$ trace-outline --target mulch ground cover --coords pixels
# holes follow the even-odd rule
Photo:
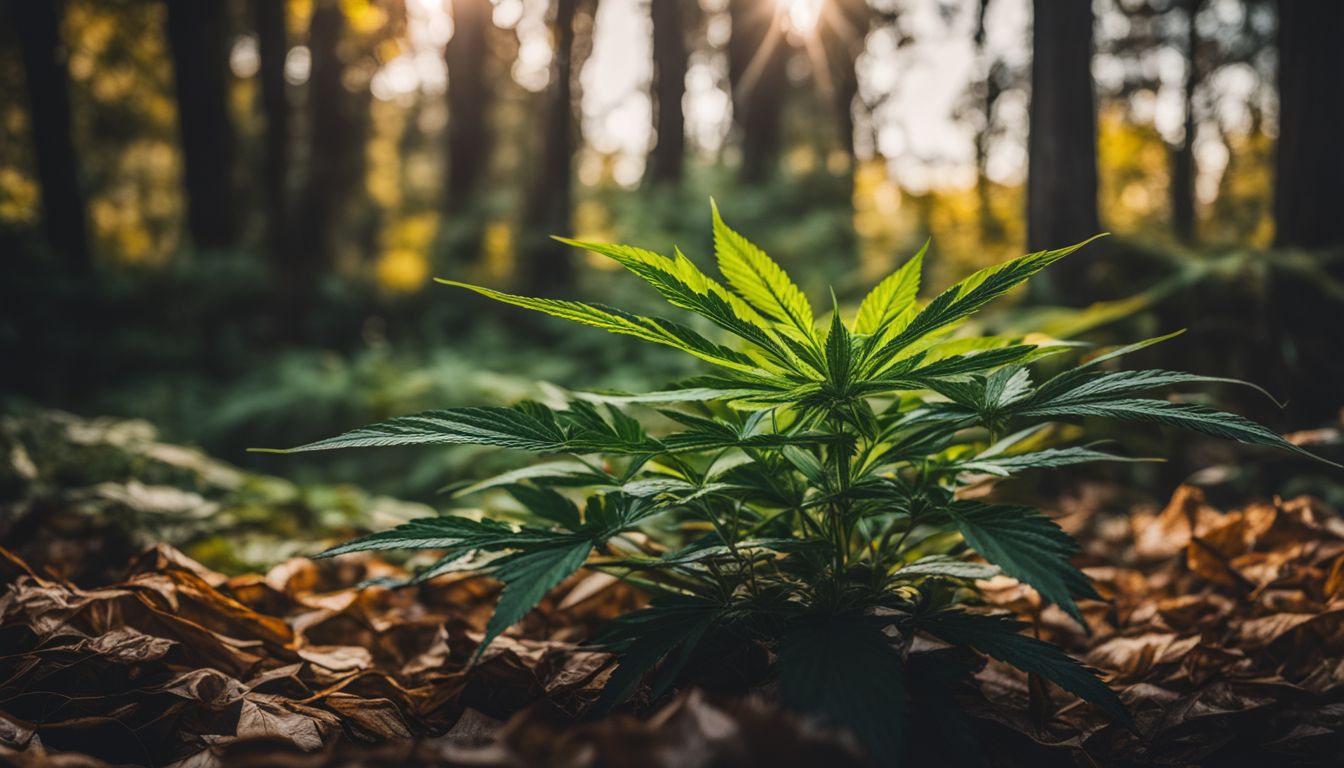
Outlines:
[[[695,686],[658,701],[637,700],[626,710],[598,718],[590,711],[613,660],[582,645],[603,621],[642,604],[639,592],[605,575],[582,575],[569,581],[471,663],[498,590],[488,579],[442,578],[401,590],[359,584],[401,572],[376,557],[286,561],[266,573],[227,577],[162,544],[141,553],[115,578],[84,575],[66,547],[58,560],[0,550],[0,763],[19,765],[433,765],[520,766],[865,765],[851,737],[779,710],[768,684],[751,691]],[[1335,511],[1308,497],[1257,502],[1232,510],[1215,510],[1195,487],[1182,487],[1165,507],[1116,509],[1118,493],[1098,484],[1057,502],[1054,514],[1085,546],[1080,562],[1107,600],[1084,603],[1090,635],[1010,578],[988,582],[989,610],[1013,610],[1039,633],[1102,672],[1133,713],[1134,730],[1110,722],[1094,708],[996,662],[985,663],[959,697],[992,765],[1344,765],[1344,524]]]

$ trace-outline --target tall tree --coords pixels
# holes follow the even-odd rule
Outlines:
[[[782,112],[787,83],[786,69],[789,49],[780,18],[782,7],[776,0],[729,0],[728,8],[731,24],[731,34],[728,46],[729,81],[731,86],[734,120],[738,128],[741,151],[740,179],[748,184],[762,183],[775,172],[782,145]]]
[[[653,35],[653,80],[655,144],[648,159],[646,174],[648,182],[655,185],[679,183],[682,177],[685,151],[685,125],[683,102],[689,57],[686,41],[684,0],[650,0]]]
[[[553,51],[549,83],[544,95],[540,155],[525,205],[521,237],[522,283],[535,293],[553,293],[573,282],[573,271],[570,250],[550,239],[550,235],[567,233],[571,228],[573,184],[573,156],[580,139],[575,82],[592,47],[592,26],[596,12],[597,0],[554,0],[551,11]]]
[[[447,96],[449,109],[448,138],[448,183],[446,195],[446,208],[451,214],[467,208],[472,201],[489,156],[489,132],[487,128],[490,88],[486,75],[486,64],[489,53],[489,39],[493,9],[490,0],[452,0],[454,34],[446,46],[445,57],[450,79]]]
[[[823,5],[817,29],[817,35],[827,59],[829,86],[837,120],[836,131],[841,150],[846,154],[852,167],[855,153],[854,140],[854,109],[859,87],[856,63],[864,49],[867,33],[876,14],[865,0],[835,0]]]
[[[351,158],[347,155],[356,149],[349,114],[349,97],[342,83],[346,66],[341,56],[341,41],[346,29],[346,20],[338,0],[318,0],[314,5],[309,28],[310,67],[307,98],[308,156],[297,220],[291,230],[293,239],[288,249],[291,261],[286,272],[287,280],[288,308],[296,321],[307,312],[318,277],[334,263],[334,233],[348,180]],[[297,325],[292,325],[297,332],[305,332]]]
[[[197,248],[226,247],[234,242],[236,231],[233,181],[234,133],[227,106],[228,75],[225,39],[226,7],[224,0],[167,0],[167,35],[173,64],[190,234]]]
[[[91,260],[88,242],[84,199],[81,192],[71,133],[71,112],[65,50],[59,34],[61,4],[53,0],[30,0],[9,3],[18,36],[21,42],[38,178],[41,186],[41,200],[45,230],[50,247],[75,271],[87,270]]]
[[[1093,37],[1093,16],[1090,2],[1075,0],[1034,0],[1033,57],[1031,83],[1029,157],[1027,191],[1028,249],[1033,251],[1073,244],[1096,234],[1100,229],[1097,210],[1096,109],[1091,68]],[[1075,302],[1086,300],[1091,292],[1086,289],[1086,260],[1069,258],[1055,267],[1050,276],[1057,298]]]
[[[1339,89],[1344,79],[1344,54],[1337,37],[1344,28],[1344,3],[1306,0],[1279,0],[1279,130],[1274,205],[1277,247],[1321,250],[1320,269],[1337,281],[1344,280],[1344,233],[1338,221],[1344,194],[1344,98]],[[1279,349],[1292,350],[1284,388],[1289,394],[1288,412],[1296,424],[1339,420],[1344,402],[1339,383],[1344,380],[1344,324],[1339,323],[1339,302],[1330,296],[1316,275],[1284,269],[1275,275],[1271,304]]]
[[[1196,233],[1195,190],[1196,163],[1194,153],[1194,143],[1196,131],[1195,106],[1195,94],[1201,80],[1200,39],[1196,22],[1198,13],[1206,0],[1182,0],[1187,21],[1185,48],[1186,71],[1183,89],[1184,123],[1184,134],[1180,143],[1173,148],[1172,157],[1171,190],[1172,226],[1177,237],[1185,243],[1194,242]]]
[[[266,204],[267,238],[273,252],[273,263],[279,266],[288,224],[287,188],[289,169],[289,107],[284,70],[287,51],[286,0],[252,0],[252,14],[258,41],[260,92],[260,104],[265,124],[265,154],[262,178],[263,196]]]
[[[1283,247],[1321,248],[1344,245],[1344,230],[1339,221],[1344,192],[1344,96],[1339,92],[1344,79],[1344,52],[1338,37],[1344,29],[1344,3],[1307,0],[1279,0],[1279,63],[1280,121],[1275,192],[1276,245]]]
[[[984,70],[984,79],[972,84],[971,94],[974,101],[969,109],[979,112],[982,124],[975,137],[976,187],[980,233],[983,242],[997,242],[1003,238],[1005,228],[993,211],[988,165],[990,145],[995,132],[996,106],[1005,89],[1005,81],[1010,79],[1008,68],[999,58],[991,59],[987,44],[987,15],[989,0],[979,0],[974,38],[977,58]]]

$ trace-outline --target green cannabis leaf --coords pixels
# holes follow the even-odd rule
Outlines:
[[[725,334],[713,339],[684,324],[592,303],[523,297],[447,280],[494,300],[677,349],[714,366],[715,371],[652,393],[582,393],[560,407],[527,402],[510,407],[455,408],[396,418],[289,450],[300,451],[402,445],[471,444],[562,456],[454,489],[455,495],[507,492],[526,513],[509,521],[449,515],[418,520],[337,546],[321,556],[368,550],[432,549],[440,558],[415,579],[468,569],[505,585],[480,649],[521,619],[553,588],[582,568],[610,573],[650,592],[651,606],[614,620],[594,643],[619,657],[599,705],[617,707],[647,681],[654,699],[735,646],[769,650],[782,697],[790,706],[853,731],[884,765],[902,760],[906,713],[914,698],[941,711],[955,706],[944,679],[959,667],[912,654],[912,639],[921,634],[995,658],[1042,677],[1126,720],[1124,707],[1105,684],[1059,649],[1021,633],[1014,620],[971,611],[977,581],[1001,573],[1019,579],[1083,624],[1077,599],[1099,599],[1086,576],[1070,561],[1078,546],[1061,528],[1034,509],[961,499],[956,492],[969,484],[1032,470],[1129,459],[1085,445],[1061,446],[1044,441],[1051,422],[1102,418],[1161,424],[1311,456],[1269,429],[1232,413],[1140,395],[1156,389],[1228,381],[1174,371],[1106,369],[1116,358],[1171,337],[1159,337],[1098,354],[1038,383],[1037,361],[1073,352],[1074,344],[1031,344],[1023,336],[973,336],[961,332],[966,317],[1084,244],[1032,254],[979,271],[922,304],[918,298],[925,247],[866,295],[851,324],[838,306],[820,326],[806,296],[775,261],[727,224],[713,207],[713,241],[721,283],[676,249],[671,256],[623,245],[564,241],[610,258],[644,281],[671,305]],[[655,412],[676,427],[651,434],[637,416]]]

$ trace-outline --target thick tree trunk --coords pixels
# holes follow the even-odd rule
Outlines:
[[[449,109],[448,140],[448,184],[446,194],[446,208],[449,213],[458,213],[470,207],[489,157],[489,137],[487,128],[490,94],[485,72],[489,49],[489,35],[492,22],[492,6],[489,0],[453,0],[454,33],[446,48],[445,57],[450,79],[447,96]]]
[[[1344,227],[1340,227],[1340,215],[1344,201],[1344,96],[1339,89],[1344,81],[1344,52],[1338,36],[1344,31],[1344,3],[1309,0],[1279,0],[1279,61],[1280,122],[1275,193],[1276,245],[1283,247],[1321,248],[1344,245]]]
[[[1336,280],[1344,280],[1344,231],[1339,222],[1344,197],[1344,97],[1339,90],[1344,80],[1344,52],[1337,37],[1344,28],[1344,3],[1307,0],[1279,0],[1280,120],[1275,191],[1276,247],[1322,250],[1320,266]],[[1340,382],[1344,380],[1344,325],[1340,321],[1338,300],[1330,297],[1310,274],[1283,269],[1275,272],[1270,316],[1276,324],[1277,347],[1286,353],[1289,426],[1338,420],[1344,403]]]
[[[1034,0],[1033,59],[1027,194],[1028,248],[1031,252],[1074,244],[1098,233],[1096,145],[1096,108],[1091,71],[1093,17],[1090,2],[1071,0]],[[1071,303],[1084,303],[1095,294],[1086,283],[1086,259],[1073,258],[1053,266],[1046,277],[1054,287],[1055,298]]]
[[[654,123],[656,142],[648,158],[646,178],[649,183],[655,185],[679,183],[682,177],[685,151],[685,127],[683,103],[689,56],[685,38],[684,0],[651,0],[651,13],[653,33],[653,81]]]
[[[86,214],[71,134],[71,113],[65,51],[59,32],[61,5],[53,0],[24,0],[9,3],[22,48],[37,174],[41,187],[41,201],[44,225],[50,247],[75,272],[89,269],[91,259],[87,236]]]
[[[258,40],[260,93],[260,104],[265,124],[264,142],[265,146],[264,166],[261,184],[265,205],[267,240],[272,252],[272,263],[279,267],[282,259],[287,229],[290,120],[284,68],[288,49],[286,25],[286,0],[252,0],[253,19]]]
[[[562,290],[573,282],[572,249],[555,242],[550,236],[570,232],[573,203],[573,155],[579,143],[579,125],[575,110],[577,100],[574,83],[591,48],[591,26],[596,13],[596,0],[555,0],[553,8],[553,56],[550,81],[544,97],[541,154],[526,205],[521,238],[523,272],[519,279],[531,292],[551,294]]]
[[[1185,116],[1184,133],[1181,143],[1173,149],[1171,179],[1172,228],[1177,238],[1186,243],[1194,243],[1196,236],[1195,177],[1197,172],[1194,151],[1196,124],[1194,112],[1194,97],[1201,78],[1198,56],[1199,37],[1195,21],[1204,0],[1184,0],[1188,23],[1186,50],[1186,75],[1183,92]]]
[[[780,7],[776,0],[729,0],[728,9],[731,21],[731,36],[728,46],[729,72],[735,123],[738,129],[741,152],[740,181],[749,184],[759,184],[769,179],[776,171],[782,146],[782,111],[787,82],[788,44],[779,19]]]
[[[227,247],[234,242],[236,231],[233,182],[234,134],[227,107],[228,78],[225,39],[226,8],[223,0],[167,0],[167,34],[174,70],[190,234],[197,248]]]

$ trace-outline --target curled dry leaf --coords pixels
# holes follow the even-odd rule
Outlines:
[[[1072,746],[1100,764],[1145,765],[1284,763],[1295,761],[1337,763],[1344,755],[1338,700],[1344,693],[1344,602],[1339,595],[1344,529],[1336,513],[1309,497],[1252,504],[1226,513],[1211,506],[1197,487],[1181,487],[1161,513],[1133,515],[1125,535],[1107,534],[1115,528],[1096,504],[1072,515],[1069,523],[1098,564],[1086,569],[1112,603],[1084,607],[1095,631],[1089,638],[1068,623],[1037,619],[1042,633],[1108,674],[1135,718],[1135,732],[1108,724],[1081,707],[1058,713],[1048,725],[1023,716],[1029,681],[993,664],[978,677],[985,696],[978,713],[1041,743]],[[988,594],[1000,604],[1035,619],[1034,604],[1008,586]]]
[[[641,595],[617,581],[580,574],[564,583],[517,627],[498,639],[472,664],[499,588],[487,581],[450,576],[400,590],[352,587],[370,578],[403,575],[399,569],[371,556],[332,561],[286,560],[264,574],[226,577],[161,544],[134,558],[123,579],[97,587],[77,587],[1,550],[0,762],[18,765],[456,765],[499,766],[864,764],[852,740],[782,712],[765,692],[745,697],[684,690],[642,712],[595,718],[588,712],[610,669],[610,657],[579,646],[602,621],[641,605]],[[1196,488],[1181,488],[1165,508],[1120,516],[1105,489],[1089,487],[1060,503],[1061,521],[1086,544],[1080,562],[1107,601],[1080,604],[1094,632],[1085,636],[1067,617],[1011,578],[997,577],[984,585],[988,600],[1033,622],[1037,632],[1108,675],[1134,717],[1133,732],[993,660],[956,696],[972,717],[969,733],[1004,766],[1060,760],[1059,749],[1099,765],[1276,764],[1330,762],[1344,753],[1344,528],[1333,511],[1308,498],[1257,503],[1226,512],[1213,508]],[[922,637],[913,644],[915,656],[938,650]]]
[[[341,563],[288,560],[264,576],[223,577],[164,544],[134,558],[123,580],[108,586],[88,589],[41,574],[7,551],[0,550],[0,632],[6,652],[0,659],[0,763],[58,759],[93,765],[75,752],[107,763],[213,765],[231,744],[258,740],[308,752],[344,740],[373,743],[448,732],[473,704],[481,712],[504,718],[545,697],[576,715],[596,694],[588,685],[608,662],[608,655],[579,650],[570,639],[589,635],[597,623],[639,604],[641,598],[624,584],[588,585],[575,608],[560,614],[554,609],[579,580],[563,585],[521,628],[529,637],[503,637],[477,665],[470,663],[498,589],[481,580],[443,579],[403,590],[352,587],[371,577],[405,574],[373,558]]]

